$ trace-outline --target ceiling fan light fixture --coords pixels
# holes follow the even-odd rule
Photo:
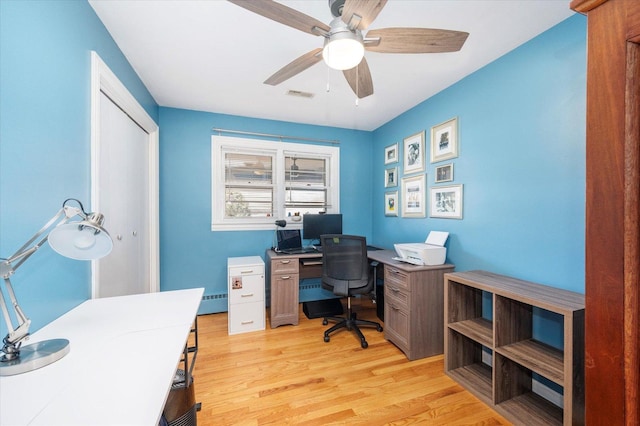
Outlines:
[[[327,39],[326,37],[322,55],[325,62],[330,68],[338,70],[346,70],[356,67],[361,61],[364,55],[364,47],[362,35],[359,30],[352,31],[348,27],[340,18],[336,18],[331,24],[331,31]]]

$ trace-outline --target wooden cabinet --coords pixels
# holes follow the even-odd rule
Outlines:
[[[265,329],[265,302],[264,263],[258,255],[248,257],[233,257],[228,259],[228,334],[235,334]]]
[[[389,253],[385,251],[380,253],[374,252],[370,253],[370,258],[384,263],[384,322],[385,338],[393,343],[404,352],[408,359],[413,360],[443,353],[443,291],[444,273],[453,271],[454,267],[449,264],[434,266],[417,266],[404,264],[385,258],[376,258],[376,256],[384,256]]]
[[[445,274],[445,372],[487,404],[515,423],[525,425],[584,424],[584,295],[482,271],[471,271]],[[534,311],[540,315],[558,318],[561,324],[563,339],[562,350],[534,339]],[[540,376],[561,388],[562,408],[533,392],[535,376]],[[491,319],[483,317],[483,299],[489,297],[492,303]]]
[[[270,279],[270,327],[273,328],[286,324],[297,325],[299,320],[298,306],[299,302],[299,259],[295,257],[278,256],[268,259],[268,275]]]

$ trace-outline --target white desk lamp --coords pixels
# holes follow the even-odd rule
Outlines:
[[[70,350],[69,341],[65,339],[55,339],[43,341],[22,347],[22,343],[28,339],[31,320],[27,318],[17,302],[10,280],[17,268],[47,241],[54,251],[66,257],[78,260],[89,260],[101,258],[110,253],[114,243],[107,232],[102,226],[105,217],[99,213],[86,213],[81,202],[75,199],[68,199],[63,202],[62,209],[13,255],[7,259],[0,259],[0,271],[17,320],[17,327],[14,328],[7,303],[0,287],[0,304],[8,329],[8,333],[3,340],[2,355],[0,359],[0,376],[6,376],[20,374],[46,366],[64,357]],[[78,207],[66,205],[71,201],[77,202]],[[69,221],[76,216],[81,217],[81,221]],[[34,242],[44,235],[41,239],[36,243]]]

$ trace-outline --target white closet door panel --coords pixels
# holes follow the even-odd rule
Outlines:
[[[148,135],[105,95],[101,93],[100,142],[99,160],[101,173],[99,191],[101,211],[106,217],[105,225],[114,240],[114,247],[112,253],[101,260],[100,275],[101,288],[98,297],[106,297],[149,292],[149,270],[148,223],[149,201],[148,188],[149,158]]]

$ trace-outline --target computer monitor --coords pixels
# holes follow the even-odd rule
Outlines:
[[[320,236],[326,234],[342,234],[342,214],[303,214],[303,233],[302,238],[308,240],[317,240],[318,244],[320,244]]]

